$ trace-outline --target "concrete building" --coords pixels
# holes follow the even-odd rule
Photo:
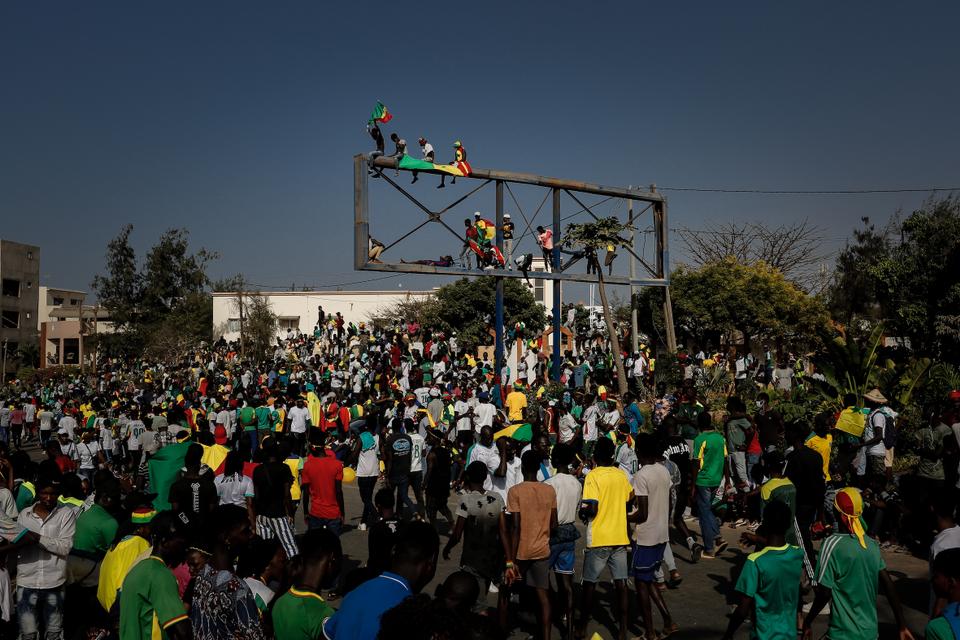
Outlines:
[[[285,336],[289,328],[311,334],[318,319],[320,305],[327,315],[341,314],[347,322],[367,322],[372,315],[388,309],[399,302],[420,299],[433,295],[433,291],[293,291],[289,292],[259,292],[267,300],[278,319],[278,336]],[[239,294],[232,292],[214,292],[213,297],[213,318],[214,338],[224,337],[229,342],[240,338],[240,320],[237,303]]]
[[[21,346],[30,343],[36,344],[38,334],[37,323],[38,315],[40,264],[40,247],[6,240],[0,240],[0,324],[0,345],[6,365],[11,364],[13,355]]]
[[[49,319],[41,324],[40,332],[41,358],[40,368],[62,365],[78,365],[85,360],[91,363],[95,358],[95,352],[88,344],[88,338],[100,334],[113,332],[113,325],[106,310],[101,307],[89,305],[73,306],[65,305],[49,309]]]
[[[57,314],[64,309],[78,309],[83,305],[87,296],[87,292],[42,286],[39,289],[39,298],[37,318],[37,330],[39,331],[42,323],[57,320]]]

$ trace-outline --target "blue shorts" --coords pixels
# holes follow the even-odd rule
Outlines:
[[[576,541],[569,542],[556,543],[550,545],[549,567],[552,572],[559,574],[570,575],[574,574],[575,554]]]
[[[631,565],[631,572],[634,578],[643,582],[653,582],[655,579],[655,573],[660,567],[664,554],[666,543],[649,546],[644,546],[636,545],[633,549],[633,557]]]

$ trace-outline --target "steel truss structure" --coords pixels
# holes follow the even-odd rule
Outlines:
[[[548,199],[552,199],[552,230],[555,241],[550,272],[537,271],[532,277],[546,280],[597,283],[596,274],[572,273],[565,270],[575,259],[563,265],[561,255],[562,233],[561,203],[564,196],[579,208],[573,215],[587,212],[595,221],[600,219],[595,210],[600,204],[584,204],[584,194],[625,200],[627,205],[626,223],[631,232],[632,246],[622,246],[631,256],[631,276],[603,276],[605,284],[631,286],[632,290],[641,286],[669,287],[669,264],[667,206],[665,198],[654,190],[644,191],[638,189],[613,187],[528,174],[485,169],[473,169],[470,175],[459,179],[480,183],[439,211],[431,209],[385,173],[386,169],[398,170],[398,158],[380,155],[369,162],[367,155],[359,154],[354,157],[354,266],[355,270],[456,276],[494,276],[497,280],[496,320],[496,372],[503,370],[503,277],[525,278],[529,275],[517,270],[500,269],[489,270],[407,263],[370,262],[369,257],[369,207],[368,186],[370,170],[383,182],[399,192],[424,214],[425,218],[409,231],[385,246],[386,252],[432,222],[441,226],[463,244],[463,235],[448,225],[443,216],[491,184],[495,193],[496,246],[503,252],[504,195],[508,193],[518,209],[519,205],[510,185],[530,185],[546,190],[539,209],[527,223],[523,235],[532,227],[534,219]],[[650,261],[637,248],[638,235],[632,231],[649,210],[652,220],[652,230],[655,241],[655,257]],[[553,377],[558,380],[560,367],[560,286],[553,286]],[[419,173],[444,175],[441,171],[420,170]],[[640,268],[645,273],[637,277]],[[672,327],[672,317],[667,322]]]

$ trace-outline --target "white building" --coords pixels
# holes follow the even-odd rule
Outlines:
[[[433,295],[433,291],[293,291],[289,292],[262,292],[258,294],[265,298],[278,318],[278,335],[284,336],[289,328],[311,334],[317,322],[321,305],[325,314],[332,316],[339,312],[347,323],[352,322],[356,323],[369,321],[372,315],[384,311],[401,302],[419,299]],[[224,338],[229,341],[239,340],[240,322],[238,307],[238,294],[234,292],[214,292],[213,297],[213,317],[214,339]]]

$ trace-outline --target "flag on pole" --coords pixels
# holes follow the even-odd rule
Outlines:
[[[377,122],[387,123],[392,119],[393,115],[391,114],[383,103],[378,101],[370,117],[370,123]]]

